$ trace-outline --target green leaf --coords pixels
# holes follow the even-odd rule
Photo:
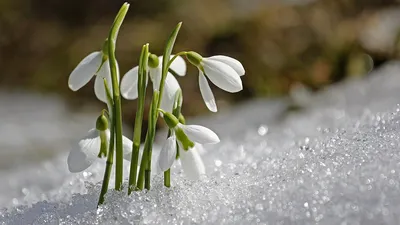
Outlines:
[[[129,3],[125,2],[120,9],[113,23],[112,27],[110,31],[109,41],[111,41],[115,42],[118,35],[119,30],[121,26],[129,8]]]
[[[170,60],[170,56],[172,52],[176,39],[182,24],[182,22],[179,22],[171,34],[166,44],[163,56],[163,62],[162,67],[163,75],[167,73],[169,60]]]

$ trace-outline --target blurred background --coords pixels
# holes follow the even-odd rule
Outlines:
[[[142,45],[148,42],[153,53],[162,54],[164,43],[177,22],[184,21],[174,51],[193,50],[205,56],[220,54],[232,56],[242,62],[246,70],[246,74],[243,78],[244,91],[234,94],[228,94],[212,86],[220,111],[228,111],[233,104],[256,98],[273,98],[290,95],[294,103],[290,110],[306,104],[306,96],[328,85],[348,79],[363,79],[373,67],[377,68],[385,62],[399,57],[399,47],[400,9],[398,0],[189,0],[159,0],[145,1],[133,0],[128,14],[119,36],[117,48],[117,57],[123,74],[138,63],[139,52]],[[72,92],[67,85],[68,76],[84,56],[100,49],[116,13],[124,0],[0,0],[0,122],[0,151],[9,155],[16,154],[12,149],[23,149],[23,154],[31,154],[30,159],[54,152],[54,143],[48,145],[50,138],[67,149],[70,141],[87,131],[80,128],[94,124],[94,114],[105,106],[95,98],[92,85],[87,85],[77,92]],[[187,77],[179,78],[185,98],[183,111],[186,116],[195,116],[201,114],[211,114],[204,105],[198,88],[197,69],[189,67]],[[129,126],[133,124],[136,101],[123,101],[125,123]],[[7,157],[0,157],[0,169],[16,163]],[[44,150],[44,154],[37,154],[33,149]]]

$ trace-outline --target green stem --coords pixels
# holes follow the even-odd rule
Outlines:
[[[151,115],[153,115],[152,120],[150,121],[152,126],[150,127],[152,128],[150,133],[149,133],[151,138],[150,139],[151,141],[149,145],[149,149],[146,151],[147,155],[147,164],[145,172],[145,189],[150,190],[151,171],[152,153],[152,149],[155,137],[156,129],[156,125],[158,113],[158,108],[154,107],[157,102],[159,102],[159,98],[161,98],[159,94],[159,92],[155,91],[153,95],[153,100],[152,105],[154,105],[150,108],[151,112],[150,110]]]
[[[155,132],[156,122],[153,115],[157,113],[156,106],[159,96],[159,91],[154,91],[153,96],[152,103],[150,107],[150,111],[149,124],[147,134],[146,136],[144,149],[141,163],[139,173],[138,181],[137,183],[138,189],[143,190],[143,184],[145,188],[149,190],[150,189],[151,167],[151,161],[152,149],[155,136]]]
[[[143,190],[144,186],[144,180],[145,176],[144,171],[145,173],[145,167],[147,164],[147,154],[144,153],[147,152],[149,148],[150,141],[149,140],[149,134],[148,136],[149,131],[147,131],[144,147],[143,153],[140,166],[138,177],[137,184],[136,188],[139,190]]]
[[[168,62],[167,68],[170,68],[170,66],[175,59],[179,56],[185,55],[188,53],[185,51],[181,51],[183,52],[180,52],[174,55],[172,59]]]
[[[147,44],[143,46],[139,62],[138,83],[138,104],[137,108],[135,121],[133,141],[131,162],[130,169],[129,181],[128,196],[136,188],[136,184],[138,165],[138,161],[140,148],[141,138],[142,123],[143,119],[145,98],[146,90],[147,68],[149,51],[149,45]]]
[[[172,169],[168,169],[168,170],[164,172],[164,185],[165,187],[169,187],[171,186],[170,181],[170,170]]]
[[[114,116],[115,112],[109,112],[110,130],[110,140],[108,152],[107,157],[106,166],[100,195],[98,203],[98,206],[104,203],[105,195],[107,192],[109,184],[110,176],[111,174],[114,155],[114,136],[115,138],[114,129],[114,125],[115,121],[114,120]],[[113,102],[112,97],[107,84],[106,80],[104,78],[104,84],[108,101],[109,109],[110,107],[113,111]]]
[[[109,34],[108,43],[108,52],[110,68],[112,80],[112,84],[113,92],[115,125],[116,151],[116,165],[115,188],[117,190],[122,190],[123,174],[123,155],[122,132],[122,124],[121,103],[119,83],[118,76],[119,78],[119,72],[116,58],[115,53],[116,45],[116,41],[118,34],[120,28],[127,12],[129,7],[129,3],[124,3],[117,15],[115,19]]]

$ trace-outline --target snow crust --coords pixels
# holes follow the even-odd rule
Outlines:
[[[0,224],[344,224],[400,224],[400,105],[400,62],[392,62],[375,71],[364,80],[349,80],[309,97],[310,104],[303,110],[291,112],[285,110],[289,104],[286,98],[274,101],[255,100],[236,107],[231,111],[204,118],[196,118],[188,121],[212,128],[221,138],[221,144],[206,147],[202,157],[205,163],[207,174],[201,180],[193,182],[185,179],[178,164],[172,169],[172,189],[163,188],[161,175],[156,175],[153,180],[153,188],[149,191],[137,192],[128,197],[125,193],[110,191],[104,205],[97,209],[96,205],[105,164],[99,161],[85,172],[78,174],[69,174],[66,165],[66,154],[62,153],[50,160],[24,167],[17,167],[0,176],[9,183],[1,185],[1,198]],[[20,193],[15,195],[15,189]]]

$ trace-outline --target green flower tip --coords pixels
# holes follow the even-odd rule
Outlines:
[[[103,114],[101,115],[97,118],[96,125],[96,129],[100,131],[104,131],[108,129],[108,121],[107,117]]]
[[[192,148],[193,148],[195,144],[191,141],[181,128],[177,127],[179,128],[175,129],[175,133],[176,137],[182,145],[183,149],[186,151],[187,151]]]
[[[157,68],[159,65],[159,61],[158,57],[154,54],[150,54],[148,59],[148,63],[149,67],[153,68]]]
[[[170,129],[174,129],[179,123],[179,120],[171,113],[163,111],[160,112],[162,112],[164,116],[164,120]]]
[[[190,51],[186,53],[186,57],[188,61],[192,64],[197,67],[199,67],[201,62],[202,62],[203,59],[201,55],[193,51]]]

